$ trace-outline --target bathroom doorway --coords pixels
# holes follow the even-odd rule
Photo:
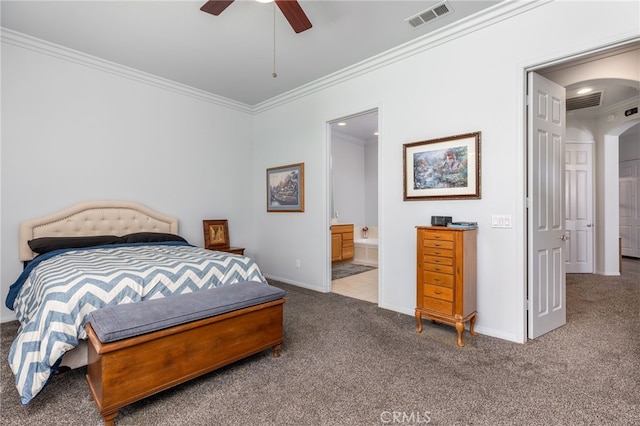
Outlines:
[[[335,228],[353,225],[353,244],[348,240],[349,236],[338,237],[332,234],[332,258],[330,275],[332,292],[378,304],[378,237],[379,233],[378,222],[378,109],[373,109],[334,120],[329,123],[330,133],[329,149],[330,205],[331,225]],[[345,238],[345,255],[336,260],[335,251],[336,239]]]

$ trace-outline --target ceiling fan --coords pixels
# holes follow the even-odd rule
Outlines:
[[[275,0],[275,2],[296,33],[302,32],[311,28],[312,25],[299,3],[294,0]],[[212,14],[216,16],[220,15],[234,0],[209,0],[199,9],[204,12]]]

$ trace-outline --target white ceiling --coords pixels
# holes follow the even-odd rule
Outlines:
[[[445,0],[452,12],[415,29],[404,20],[444,1],[400,0],[299,0],[314,27],[297,35],[274,4],[262,4],[252,0],[237,0],[218,17],[199,11],[206,0],[102,0],[74,0],[68,1],[46,0],[0,0],[0,13],[2,27],[154,75],[248,105],[253,106],[447,26],[497,5],[503,1]],[[590,57],[579,61],[550,68],[546,73],[553,80],[565,86],[569,97],[586,82],[606,93],[601,108],[638,95],[638,85],[603,79],[596,81],[578,81],[576,72]],[[338,131],[362,140],[370,140],[373,131],[377,130],[377,113],[350,118]],[[636,43],[626,50],[638,55],[639,49]],[[272,77],[274,66],[274,26],[275,30],[275,66],[277,77]],[[593,114],[594,107],[585,113]]]
[[[331,124],[332,135],[340,135],[345,136],[359,140],[359,141],[368,143],[377,142],[378,138],[377,134],[378,130],[378,115],[377,111],[369,111],[363,113],[336,121]]]
[[[262,4],[252,0],[236,0],[218,17],[199,11],[206,0],[156,1],[148,0],[126,1],[109,1],[85,0],[65,1],[1,0],[1,22],[3,27],[199,89],[252,106],[364,60],[495,5],[501,1],[472,1],[446,0],[452,12],[414,29],[405,19],[442,2],[417,0],[403,1],[361,0],[357,1],[301,0],[300,4],[312,23],[313,28],[296,35],[275,4]],[[274,61],[274,25],[275,29],[275,57],[277,78],[272,77]]]

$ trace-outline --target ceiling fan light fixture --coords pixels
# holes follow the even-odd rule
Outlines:
[[[312,28],[312,24],[297,0],[273,0],[287,20],[295,33],[300,33],[309,29]],[[199,9],[205,12],[217,16],[221,14],[224,10],[232,4],[235,0],[209,0]]]

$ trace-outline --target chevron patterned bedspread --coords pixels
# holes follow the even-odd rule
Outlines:
[[[23,404],[27,404],[43,389],[50,379],[64,353],[78,345],[79,339],[86,339],[84,326],[89,312],[108,305],[128,303],[159,298],[232,284],[243,281],[267,282],[256,263],[248,257],[206,250],[186,244],[174,243],[153,244],[120,244],[96,248],[63,250],[39,262],[25,277],[22,283],[16,282],[12,288],[19,288],[13,306],[21,325],[18,335],[11,346],[9,362],[16,379],[16,385]]]

